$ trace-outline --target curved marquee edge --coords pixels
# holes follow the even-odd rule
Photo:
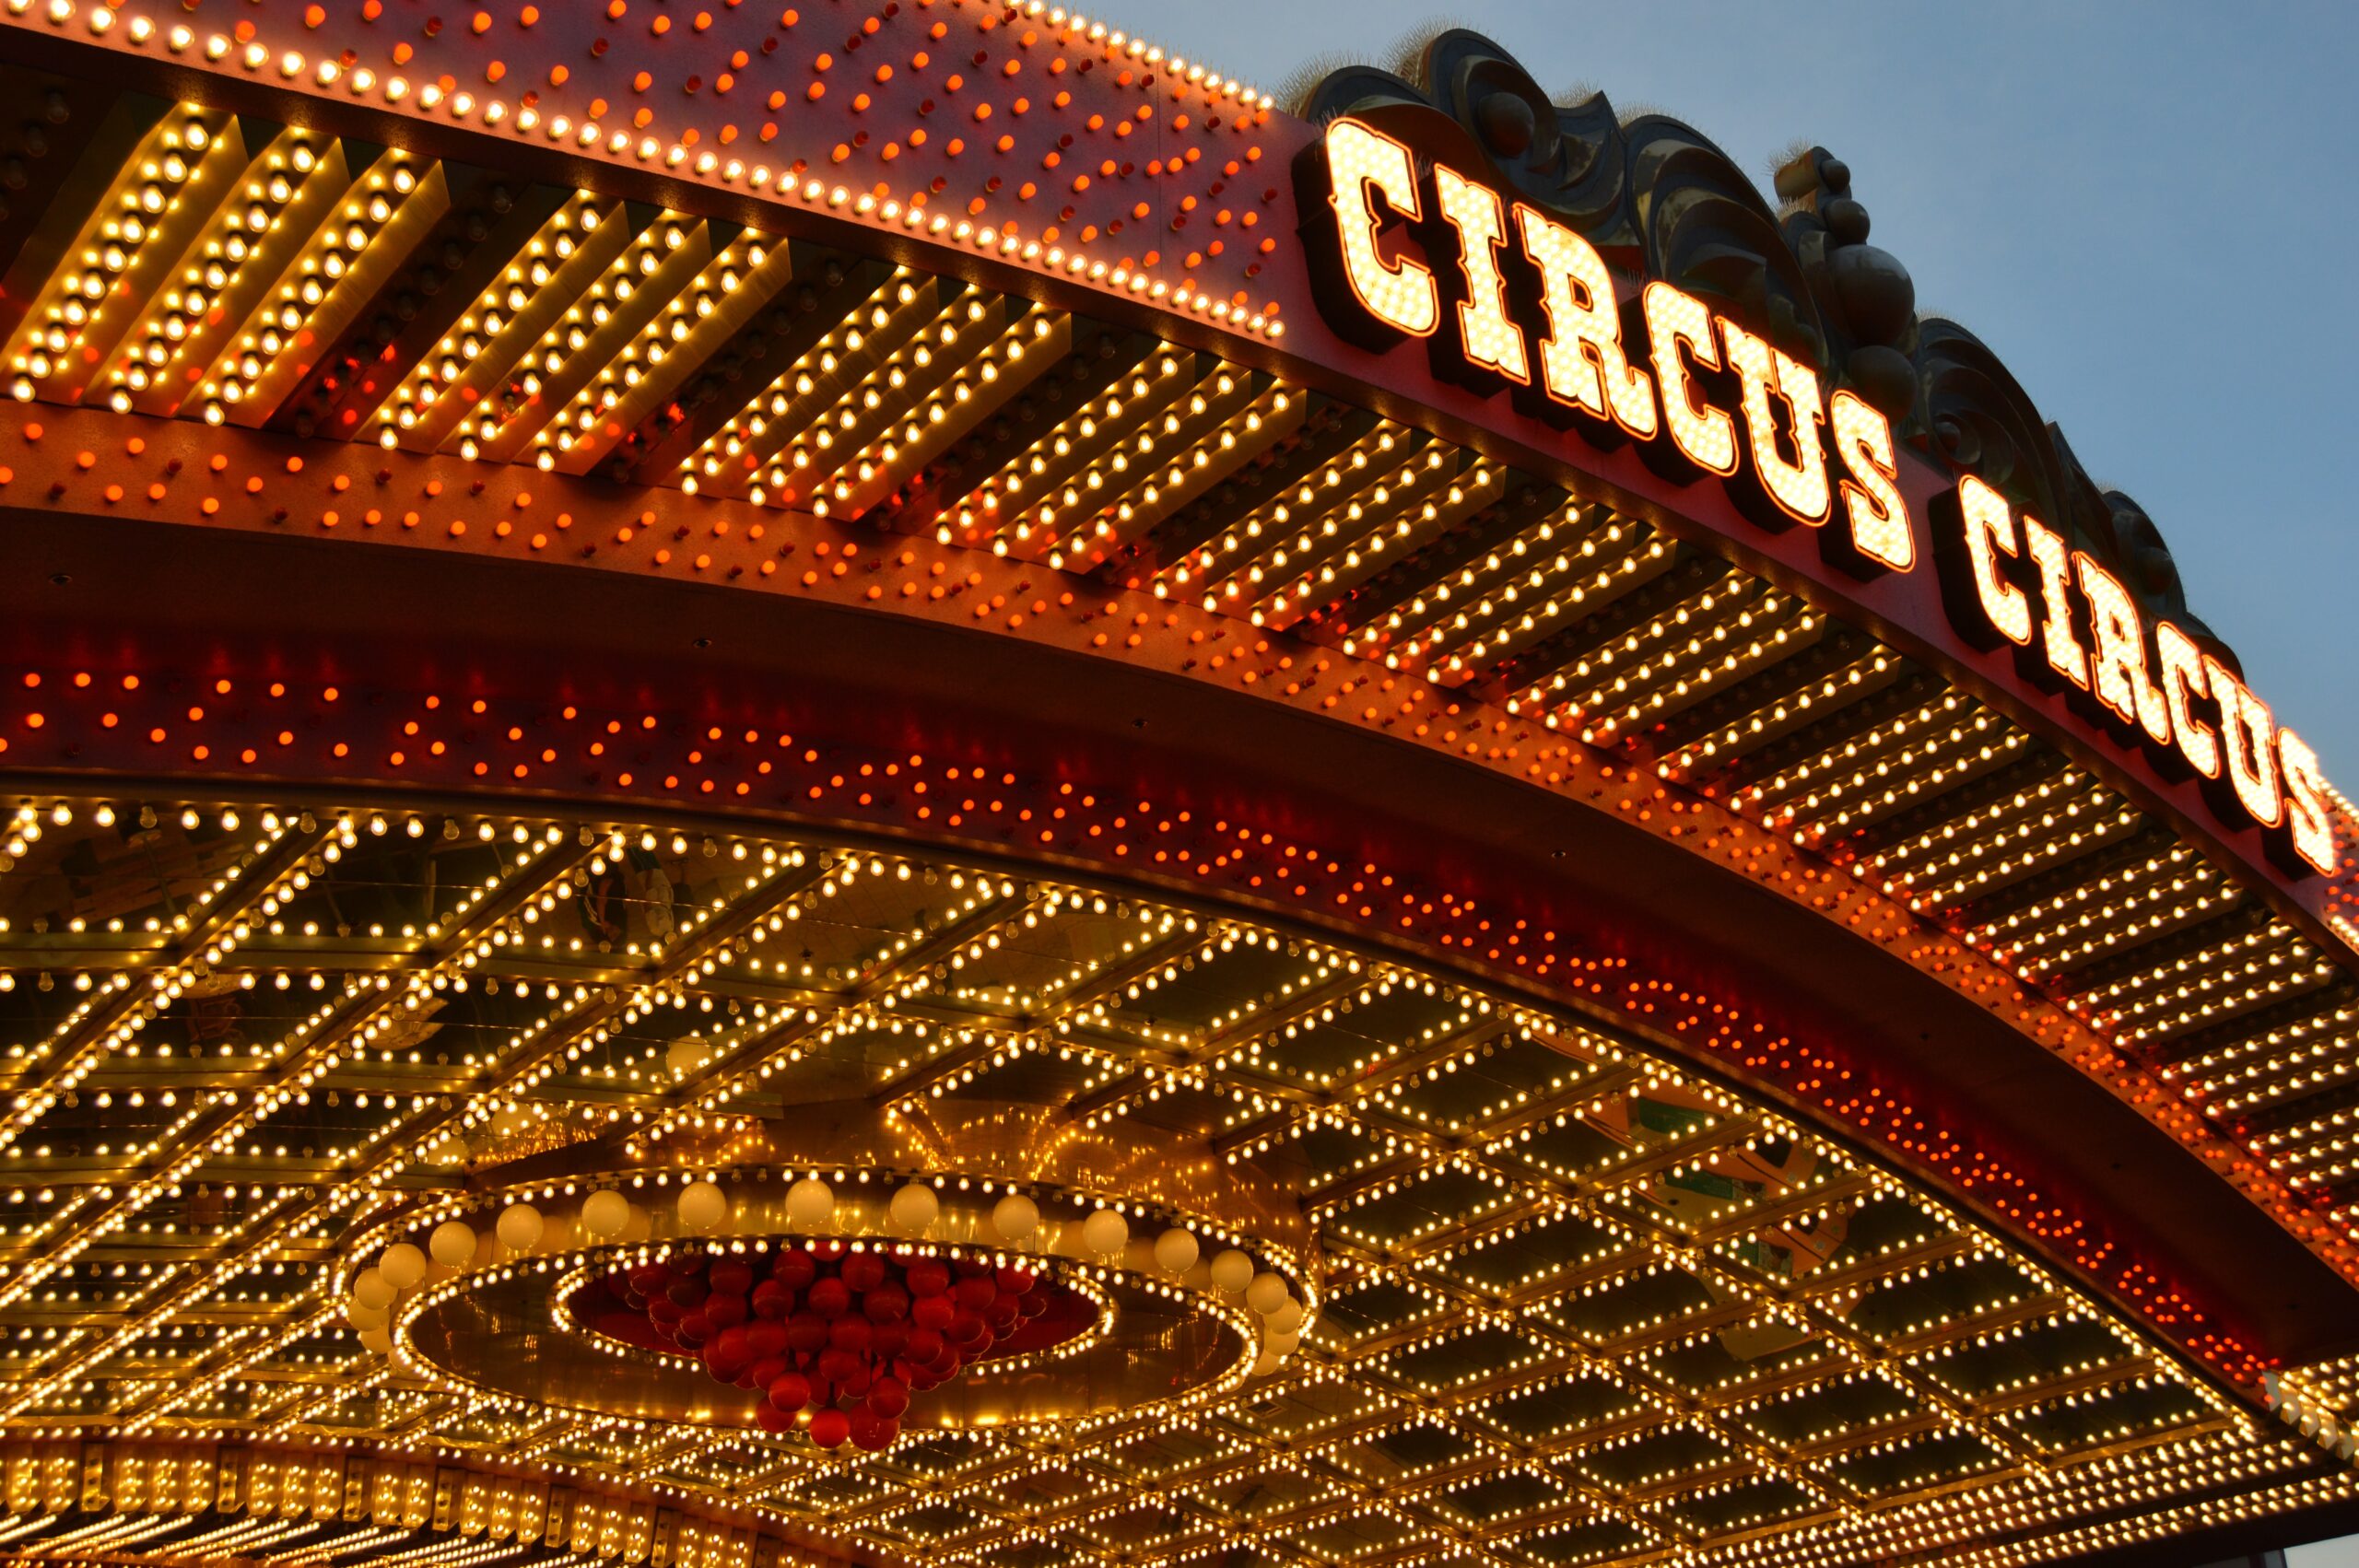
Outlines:
[[[1318,682],[1268,693],[1237,746],[1266,755],[1300,745],[1306,723],[1341,733],[1342,766],[1405,787],[1411,758],[1507,836],[1472,856],[1428,832],[1332,817],[1337,795],[1256,778],[1183,776],[1139,760],[1122,704],[1153,698],[1187,735],[1289,676],[1280,651],[1223,642],[1217,618],[1130,594],[1067,606],[1025,600],[1028,568],[931,544],[816,570],[868,544],[859,528],[818,519],[796,548],[816,568],[759,591],[719,594],[656,564],[661,530],[602,568],[558,573],[530,602],[511,599],[519,566],[490,529],[396,535],[391,547],[286,540],[266,496],[230,503],[208,527],[53,516],[65,531],[27,547],[129,616],[53,634],[28,619],[0,689],[0,765],[26,790],[61,779],[212,781],[240,792],[280,784],[637,802],[633,809],[762,813],[1020,853],[1309,920],[1589,1010],[1837,1126],[2027,1241],[2229,1379],[2247,1386],[2280,1354],[2250,1314],[2273,1309],[2287,1262],[2319,1271],[2291,1296],[2346,1293],[2359,1260],[2280,1182],[2089,1027],[1968,944],[1926,926],[1898,899],[1609,755],[1566,748],[1561,778],[1532,778],[1508,715],[1484,707],[1457,708],[1447,735],[1496,739],[1491,750],[1422,744],[1386,769],[1367,749],[1393,746],[1391,712],[1335,713]],[[2182,1203],[2189,1179],[2271,1217],[2242,1240],[2313,1248],[2222,1280],[2128,1199],[2087,1193],[2033,1137],[2008,1132],[1937,1089],[1942,1050],[1989,1051],[2002,1040],[2163,1136]],[[1926,988],[1928,1058],[1900,1060],[1898,1024],[1830,1026],[1816,993],[1783,994],[1754,965],[1564,883],[1584,863],[1539,858],[1542,846],[1634,834],[1702,879],[1734,920],[1758,922],[1775,907],[1813,930],[1848,933],[1842,958]],[[212,613],[252,628],[232,640],[180,637],[169,601],[196,552],[230,575]],[[634,609],[656,592],[722,649],[691,706],[673,700],[676,641]],[[418,604],[430,598],[487,648],[417,666],[399,653]],[[615,502],[581,482],[539,477],[587,532],[611,535]],[[374,454],[348,448],[357,470],[315,462],[280,486],[368,483]],[[1058,705],[1101,698],[1112,742],[1052,717]],[[145,457],[164,461],[205,432],[186,422],[158,422]],[[769,546],[716,538],[712,573],[757,567]],[[994,600],[989,657],[942,658]],[[934,583],[937,560],[961,567],[968,588],[938,603],[900,585]],[[862,697],[888,649],[905,704]],[[1987,1055],[1978,1070],[2017,1082],[2030,1062]],[[82,412],[38,444],[64,452]],[[481,497],[495,515],[514,499],[506,483]],[[355,573],[366,573],[369,604],[347,607]],[[1035,679],[1047,662],[1069,678],[1053,691]],[[959,779],[981,759],[990,787]],[[2261,1291],[2231,1311],[2218,1294]],[[979,678],[995,696],[957,695]]]
[[[1367,69],[1340,72],[1314,93],[1314,114],[1358,114],[1393,129],[1414,165],[1455,167],[1470,185],[1529,201],[1616,264],[1625,298],[1643,278],[1670,285],[1708,320],[1668,353],[1705,425],[1727,426],[1743,395],[1709,361],[1730,327],[1828,370],[1831,388],[1896,429],[1889,475],[1918,536],[1910,570],[1895,570],[1830,527],[1795,527],[1757,461],[1721,478],[1672,439],[1645,442],[1543,396],[1536,411],[1437,334],[1371,333],[1320,274],[1333,212],[1317,194],[1325,133],[1203,67],[1047,5],[919,0],[808,12],[737,6],[685,19],[609,5],[600,27],[562,29],[530,7],[479,7],[465,27],[358,3],[330,7],[261,0],[227,23],[147,7],[53,0],[0,16],[28,43],[111,52],[168,92],[201,75],[299,118],[360,114],[386,140],[454,141],[480,158],[504,144],[584,183],[652,184],[668,203],[755,211],[790,230],[812,215],[854,225],[939,270],[1016,274],[1014,287],[1097,296],[1099,308],[1157,319],[1167,333],[1343,392],[1403,422],[1441,428],[1715,547],[1943,668],[2218,849],[2346,967],[2359,971],[2359,945],[2330,907],[2340,802],[2310,751],[2236,679],[2235,656],[2193,618],[2158,531],[2128,497],[2097,491],[1994,356],[1955,324],[1914,318],[1905,269],[1871,245],[1843,164],[1814,148],[1779,174],[1782,219],[1719,149],[1681,123],[1649,115],[1620,127],[1602,96],[1558,110],[1497,44],[1457,29],[1428,49],[1425,89]],[[2091,651],[2110,651],[2126,721],[2083,690]],[[1378,202],[1379,253],[1403,240]],[[1756,451],[1793,442],[1763,419]],[[2098,650],[2091,613],[2115,633]]]

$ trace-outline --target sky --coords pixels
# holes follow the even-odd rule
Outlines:
[[[2238,651],[2254,689],[2313,744],[2345,793],[2359,793],[2358,532],[2336,476],[2354,444],[2348,426],[2359,369],[2359,317],[2340,303],[2358,238],[2359,150],[2359,5],[1978,2],[1975,5],[1590,0],[1464,0],[1438,13],[1492,36],[1552,91],[1580,82],[1684,119],[1765,185],[1771,158],[1803,138],[1848,160],[1878,243],[1908,266],[1921,310],[1954,318],[1989,343],[2098,482],[2136,497],[2173,547],[2194,611]],[[1376,61],[1438,8],[1409,0],[1099,0],[1091,15],[1223,74],[1272,89],[1306,60],[1341,51]]]

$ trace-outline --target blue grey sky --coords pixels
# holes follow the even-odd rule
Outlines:
[[[2359,1568],[2359,1536],[2295,1549],[2287,1553],[2287,1568]]]
[[[2359,379],[2359,319],[2341,299],[2359,245],[2359,6],[1978,0],[1973,6],[1849,2],[1784,6],[1696,0],[1581,4],[1466,0],[1440,11],[1506,45],[1552,90],[1580,82],[1679,116],[1713,138],[1764,185],[1772,156],[1803,138],[1847,158],[1880,243],[1913,272],[1920,309],[1955,318],[1990,343],[2100,482],[2132,494],[2156,520],[2180,564],[2194,611],[2239,650],[2255,688],[2315,746],[2345,792],[2359,792],[2359,532],[2337,476],[2354,446],[2347,424]],[[1094,16],[1238,79],[1273,88],[1306,59],[1341,50],[1376,60],[1438,7],[1414,0],[1098,0]]]

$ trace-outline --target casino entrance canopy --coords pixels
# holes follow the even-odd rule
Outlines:
[[[0,1550],[106,1562],[1250,1564],[2185,1562],[2346,1527],[2359,1513],[2359,890],[2351,806],[2200,618],[2148,512],[2093,482],[1991,352],[1915,301],[1835,156],[1800,154],[1766,195],[1684,124],[1551,99],[1492,41],[1443,32],[1407,78],[1349,68],[1290,106],[1087,19],[1027,3],[6,1],[0,31]]]

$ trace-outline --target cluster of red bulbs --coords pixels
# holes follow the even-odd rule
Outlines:
[[[591,1315],[593,1328],[650,1348],[676,1349],[698,1356],[714,1379],[764,1394],[755,1417],[765,1430],[783,1433],[802,1422],[815,1444],[831,1450],[848,1441],[864,1450],[878,1451],[893,1443],[912,1395],[935,1387],[994,1349],[1044,1338],[1025,1329],[1052,1306],[1052,1293],[1029,1270],[977,1260],[847,1250],[840,1242],[819,1242],[763,1256],[687,1254],[610,1273],[601,1283],[615,1305]]]

